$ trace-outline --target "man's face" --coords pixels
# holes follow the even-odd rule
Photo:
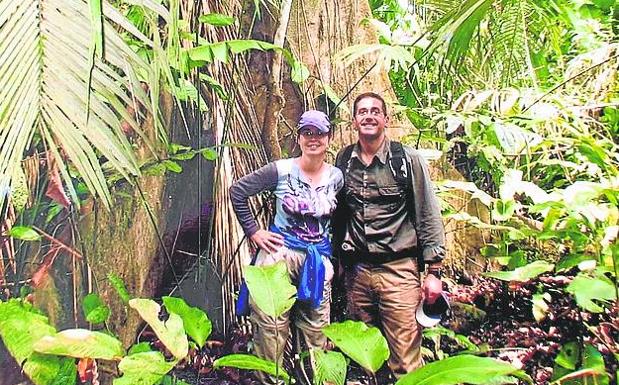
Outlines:
[[[353,125],[358,132],[360,139],[374,140],[382,138],[384,135],[384,130],[388,122],[388,118],[383,110],[381,101],[372,97],[367,97],[358,101],[355,115],[353,118]]]

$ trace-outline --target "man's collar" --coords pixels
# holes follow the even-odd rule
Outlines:
[[[383,165],[386,164],[390,149],[390,140],[386,136],[381,147],[375,155],[374,157],[378,159]],[[351,158],[355,157],[360,158],[361,150],[360,144],[358,140],[354,146],[352,151]]]

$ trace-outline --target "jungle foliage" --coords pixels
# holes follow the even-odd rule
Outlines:
[[[340,55],[347,62],[374,51],[378,62],[388,67],[400,105],[394,107],[406,115],[418,129],[409,136],[409,143],[435,146],[469,180],[465,181],[444,180],[438,183],[445,201],[444,218],[468,223],[490,233],[492,241],[479,247],[492,269],[485,276],[504,281],[512,287],[533,282],[540,276],[569,276],[560,290],[563,294],[544,292],[541,283],[533,293],[530,310],[539,324],[546,318],[551,304],[563,295],[571,295],[584,314],[598,314],[607,321],[592,325],[580,318],[594,336],[605,322],[616,322],[619,212],[619,180],[618,83],[619,43],[617,25],[618,9],[614,1],[578,1],[492,0],[403,2],[372,0],[375,18],[367,21],[376,25],[381,34],[380,44],[350,47]],[[615,361],[619,350],[616,340],[599,341],[597,347],[582,345],[592,334],[571,336],[578,350],[590,350],[598,359],[602,348],[608,359],[591,364],[561,366],[552,376],[554,383],[608,383],[608,375],[615,376],[611,362]],[[472,215],[448,204],[450,193],[456,190],[464,191],[487,208],[490,217]]]
[[[592,335],[576,336],[553,353],[555,369],[550,381],[560,384],[609,383],[616,374],[607,363],[619,355],[617,340],[603,343],[593,337],[607,332],[616,337],[619,208],[618,8],[613,0],[486,0],[405,2],[393,0],[370,0],[375,18],[369,20],[381,33],[380,43],[348,47],[336,59],[348,65],[364,55],[374,55],[379,68],[388,70],[400,104],[394,107],[418,128],[405,140],[435,147],[468,179],[464,181],[441,180],[438,186],[445,201],[445,219],[465,222],[490,233],[492,241],[479,249],[489,261],[485,277],[519,288],[542,277],[568,280],[550,293],[542,284],[534,285],[529,309],[535,321],[542,322],[562,295],[571,298],[583,314],[595,314],[600,324],[580,323]],[[217,159],[216,147],[193,149],[169,143],[159,96],[169,92],[182,112],[188,103],[203,111],[209,107],[198,90],[206,87],[225,100],[231,96],[215,78],[194,70],[210,63],[223,63],[249,50],[272,50],[282,53],[296,82],[307,79],[307,69],[287,51],[266,42],[254,40],[208,41],[196,35],[192,22],[178,18],[181,1],[97,1],[0,1],[0,208],[4,220],[9,198],[22,226],[10,226],[3,238],[36,243],[47,234],[31,224],[52,222],[60,211],[93,196],[110,207],[110,186],[122,179],[134,184],[136,176],[182,171],[182,162],[199,154],[209,160]],[[24,298],[0,302],[0,337],[27,374],[36,384],[74,384],[80,365],[91,370],[98,360],[116,362],[120,374],[115,383],[158,383],[193,350],[205,346],[213,328],[205,313],[174,297],[162,298],[167,317],[161,321],[161,305],[149,299],[131,299],[121,280],[110,278],[126,305],[139,313],[163,345],[135,344],[127,353],[102,325],[111,313],[102,299],[93,294],[83,300],[84,317],[98,330],[73,329],[59,332]],[[450,356],[435,345],[435,362],[399,380],[399,384],[495,383],[531,380],[530,376],[512,365],[485,356],[488,350],[445,328],[428,331],[425,336],[438,341],[438,336],[454,339],[464,350]],[[317,352],[317,380],[343,384],[348,358],[374,374],[386,359],[384,339],[377,330],[358,323],[331,324],[324,332],[342,352]],[[281,313],[293,304],[293,289],[280,277],[269,284],[272,271],[248,270],[248,286],[268,312]],[[288,381],[291,376],[276,365],[249,355],[220,357],[212,366],[261,370]],[[49,170],[47,203],[39,190],[34,207],[26,178],[37,168],[23,158],[41,155]],[[446,204],[452,191],[465,191],[487,208],[490,218],[473,215]],[[234,24],[234,17],[208,13],[199,17],[199,23],[222,27]],[[137,141],[146,153],[137,150]]]

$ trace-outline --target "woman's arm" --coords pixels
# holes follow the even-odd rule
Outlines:
[[[278,173],[275,163],[271,162],[266,165],[234,182],[230,188],[230,194],[233,208],[240,223],[246,235],[250,238],[258,229],[258,224],[256,220],[253,216],[249,206],[248,199],[252,196],[264,191],[273,191],[277,184]]]
[[[248,201],[249,197],[257,194],[263,191],[274,191],[277,185],[278,176],[276,164],[272,162],[255,171],[241,178],[230,187],[230,195],[234,211],[246,235],[262,249],[272,252],[284,244],[281,236],[260,228],[250,209]]]

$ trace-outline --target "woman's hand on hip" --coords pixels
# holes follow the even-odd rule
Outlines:
[[[282,235],[275,233],[263,229],[257,230],[257,232],[250,236],[250,239],[261,249],[271,253],[275,252],[284,245],[284,240]]]

